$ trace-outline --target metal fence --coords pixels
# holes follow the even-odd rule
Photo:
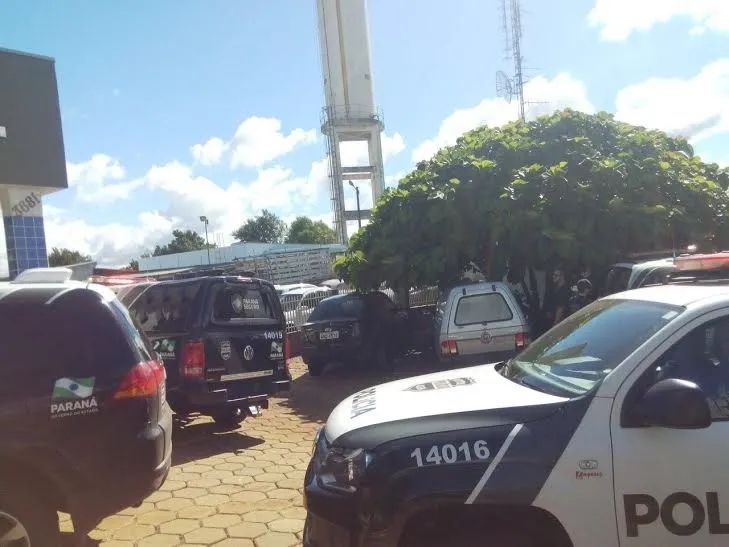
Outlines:
[[[280,295],[281,302],[286,320],[288,333],[294,333],[301,329],[302,325],[308,321],[309,316],[322,299],[338,294],[347,294],[355,291],[350,289],[340,290],[331,290],[323,287],[290,291]],[[436,286],[423,289],[411,290],[409,296],[409,307],[436,305],[439,297],[440,291]],[[398,304],[397,295],[390,289],[380,290]]]

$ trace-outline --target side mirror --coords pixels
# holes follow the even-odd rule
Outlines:
[[[711,412],[703,390],[696,384],[689,381],[671,378],[662,380],[651,386],[637,403],[632,413],[637,425],[660,427],[678,429],[697,429],[706,428],[711,425]]]

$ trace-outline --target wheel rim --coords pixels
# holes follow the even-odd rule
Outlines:
[[[13,516],[0,510],[0,547],[31,547],[29,534],[21,522]]]

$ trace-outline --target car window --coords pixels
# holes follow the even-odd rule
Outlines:
[[[138,353],[138,361],[147,361],[158,358],[147,337],[142,332],[141,326],[135,321],[127,309],[120,303],[114,299],[109,306],[117,322],[125,334],[136,353]]]
[[[617,266],[610,269],[607,276],[605,294],[608,295],[626,290],[628,286],[628,282],[633,269],[620,266]]]
[[[656,381],[669,378],[681,379],[695,383],[703,390],[709,404],[714,422],[729,420],[729,318],[725,317],[705,324],[689,333],[662,355],[648,372]]]
[[[461,297],[458,302],[454,319],[455,325],[460,326],[506,321],[513,319],[513,312],[501,293],[495,292],[474,295]]]
[[[364,302],[357,296],[350,296],[343,298],[335,298],[322,300],[313,311],[309,318],[310,321],[314,321],[337,318],[347,318],[360,319],[364,316],[365,308]]]
[[[201,287],[201,283],[159,283],[150,286],[138,295],[134,299],[123,297],[121,301],[131,303],[130,315],[146,334],[168,334],[185,332],[193,307],[193,303]]]
[[[243,321],[252,320],[275,321],[279,319],[277,307],[275,303],[275,292],[267,288],[244,284],[221,284],[216,287],[213,304],[212,319],[216,322]]]
[[[665,304],[635,300],[603,299],[592,303],[573,314],[536,340],[510,362],[506,376],[532,387],[562,396],[581,395],[596,387],[602,380],[630,354],[679,315],[684,308]]]

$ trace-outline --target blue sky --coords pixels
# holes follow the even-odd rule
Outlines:
[[[314,0],[170,0],[111,2],[80,0],[26,2],[14,0],[0,6],[0,46],[51,56],[56,60],[67,159],[73,188],[44,199],[48,244],[76,248],[109,263],[123,262],[167,238],[175,226],[199,228],[198,215],[208,214],[215,230],[229,242],[231,229],[265,206],[288,218],[304,213],[329,221],[329,198],[322,172],[325,147],[317,126],[323,103]],[[729,14],[725,0],[696,7],[679,2],[642,0],[638,8],[626,0],[522,0],[524,32],[523,50],[532,80],[526,96],[540,103],[531,114],[568,105],[587,110],[609,110],[628,121],[679,132],[710,119],[714,126],[692,138],[698,151],[714,161],[729,163]],[[384,112],[386,169],[391,184],[419,159],[479,123],[502,123],[514,115],[514,108],[495,98],[494,72],[512,68],[504,59],[498,0],[419,0],[415,10],[413,0],[368,0],[370,35],[376,101]],[[191,147],[217,137],[228,149],[216,165],[196,164]],[[234,169],[230,160],[238,149],[243,159]],[[239,131],[242,141],[231,139],[241,124],[252,117]]]

